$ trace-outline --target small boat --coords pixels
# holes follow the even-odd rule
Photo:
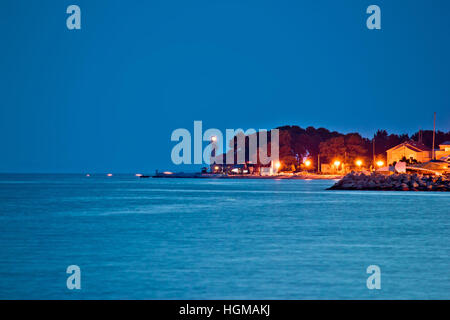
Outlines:
[[[148,178],[151,176],[147,175],[141,175],[138,177],[143,178]]]

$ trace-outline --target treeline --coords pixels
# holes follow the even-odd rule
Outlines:
[[[277,128],[279,131],[280,159],[283,166],[282,170],[300,170],[304,159],[308,158],[316,168],[319,154],[321,163],[329,163],[336,159],[344,162],[349,165],[353,165],[356,159],[361,159],[366,164],[371,163],[373,156],[373,150],[372,139],[364,138],[358,133],[352,133],[344,134],[323,128],[319,128],[309,127],[305,129],[298,126],[284,126]],[[425,145],[432,149],[432,140],[433,132],[430,130],[424,130],[417,132],[410,136],[407,134],[390,134],[385,130],[378,130],[374,136],[375,146],[375,158],[384,157],[386,150],[408,140],[421,141]],[[435,148],[441,143],[450,140],[450,132],[437,131],[436,135]]]

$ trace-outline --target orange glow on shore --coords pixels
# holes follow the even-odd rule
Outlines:
[[[384,162],[380,160],[376,162],[376,163],[378,167],[382,167],[384,164]]]
[[[337,161],[334,161],[334,165],[335,167],[339,167],[341,163],[339,160],[335,160]]]
[[[277,170],[281,167],[281,164],[278,160],[275,164],[275,166]]]
[[[311,165],[311,161],[309,160],[307,160],[303,163],[308,167]]]
[[[355,162],[358,167],[361,167],[363,163],[362,160],[356,160],[356,162]]]

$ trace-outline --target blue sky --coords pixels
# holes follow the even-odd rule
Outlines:
[[[378,128],[398,133],[432,128],[433,111],[438,112],[437,128],[450,131],[450,44],[448,40],[450,28],[450,1],[282,1],[209,0],[185,1],[44,0],[40,1],[4,0],[0,3],[0,34],[2,42],[0,54],[0,172],[152,172],[156,169],[177,169],[171,164],[170,152],[175,143],[170,141],[170,134],[177,128],[193,129],[193,120],[202,120],[204,128],[257,128],[272,128],[283,125],[315,126],[346,132],[358,132],[370,137]],[[66,7],[71,4],[80,5],[82,14],[82,30],[71,31],[66,28]],[[380,5],[382,17],[382,30],[366,29],[366,7],[371,4]]]

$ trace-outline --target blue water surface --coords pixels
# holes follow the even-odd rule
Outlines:
[[[238,180],[204,179],[140,179],[130,175],[92,175],[0,175],[0,299],[408,299],[450,299],[450,225],[450,194],[434,192],[325,191],[335,182],[331,180]],[[66,267],[77,264],[81,269],[81,290],[69,290],[66,286]],[[368,265],[378,265],[381,269],[381,290],[369,290],[366,285]]]

